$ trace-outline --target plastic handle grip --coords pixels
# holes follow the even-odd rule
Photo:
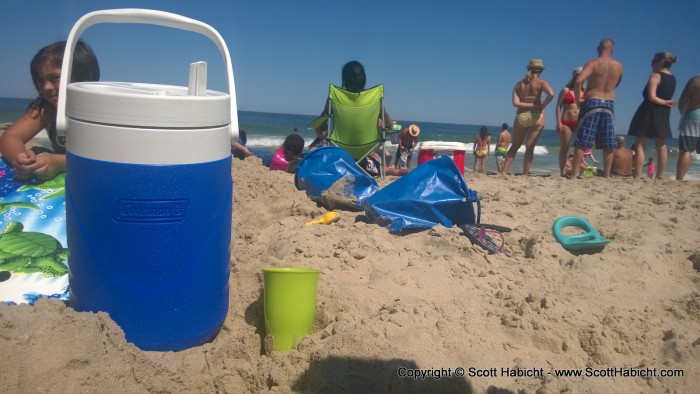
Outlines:
[[[237,139],[239,134],[234,77],[228,47],[219,33],[209,25],[199,21],[179,15],[163,11],[143,9],[112,9],[110,10],[102,10],[89,13],[80,18],[73,27],[68,37],[62,64],[62,76],[70,76],[72,69],[72,55],[76,44],[82,33],[90,26],[102,23],[118,23],[151,24],[199,33],[211,39],[218,47],[225,62],[231,107],[231,114],[230,133],[232,139]],[[70,79],[63,77],[60,82],[56,124],[57,132],[61,136],[65,135],[67,121],[65,112],[66,98],[66,90]]]

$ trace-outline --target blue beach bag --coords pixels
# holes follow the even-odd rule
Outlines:
[[[305,191],[309,198],[330,209],[340,206],[355,210],[362,210],[363,201],[377,192],[378,188],[376,180],[370,177],[359,168],[350,154],[341,148],[335,147],[322,147],[314,150],[309,153],[298,163],[295,178],[295,185],[298,190]]]
[[[371,221],[388,228],[391,233],[400,233],[406,231],[430,228],[438,224],[448,227],[455,225],[480,223],[480,203],[477,192],[468,188],[466,182],[451,158],[445,156],[425,163],[385,187],[364,201],[364,209],[367,216]],[[474,210],[473,203],[477,203],[477,211]]]

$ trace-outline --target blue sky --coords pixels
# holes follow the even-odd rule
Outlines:
[[[74,23],[85,13],[106,8],[149,8],[172,12],[205,22],[219,31],[231,51],[239,110],[310,114],[321,112],[329,82],[339,84],[341,64],[356,59],[365,64],[369,85],[385,83],[387,109],[395,119],[495,125],[513,121],[515,110],[510,102],[514,84],[524,76],[526,63],[533,58],[543,58],[546,69],[542,76],[558,93],[570,77],[571,70],[596,56],[595,48],[601,38],[610,37],[616,41],[615,57],[622,62],[626,70],[617,94],[617,132],[624,132],[642,98],[641,93],[651,71],[650,61],[654,53],[668,50],[681,58],[671,69],[678,79],[676,99],[689,77],[700,73],[699,24],[700,5],[690,0],[650,1],[610,1],[596,9],[582,2],[550,1],[395,1],[238,1],[61,1],[35,0],[31,2],[7,1],[0,3],[3,17],[0,71],[0,97],[33,97],[34,93],[27,65],[38,48],[66,37]],[[198,34],[151,26],[103,24],[90,27],[83,35],[99,56],[103,80],[144,82],[187,85],[188,64],[199,59],[209,62],[209,88],[226,90],[222,61],[215,46]],[[548,129],[554,128],[554,104],[546,110]],[[674,109],[671,121],[675,130],[679,116]]]

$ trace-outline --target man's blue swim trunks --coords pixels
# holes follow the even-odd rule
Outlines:
[[[613,149],[617,147],[616,138],[614,128],[614,100],[590,99],[583,102],[580,109],[578,124],[574,146],[579,146],[585,148],[591,148],[594,141],[597,149]]]

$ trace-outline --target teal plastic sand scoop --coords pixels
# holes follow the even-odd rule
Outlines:
[[[579,216],[565,216],[559,218],[553,223],[552,230],[554,238],[568,251],[581,252],[594,252],[602,250],[609,240],[602,237],[587,220]],[[572,235],[562,235],[561,229],[570,226],[583,229],[585,233]]]

